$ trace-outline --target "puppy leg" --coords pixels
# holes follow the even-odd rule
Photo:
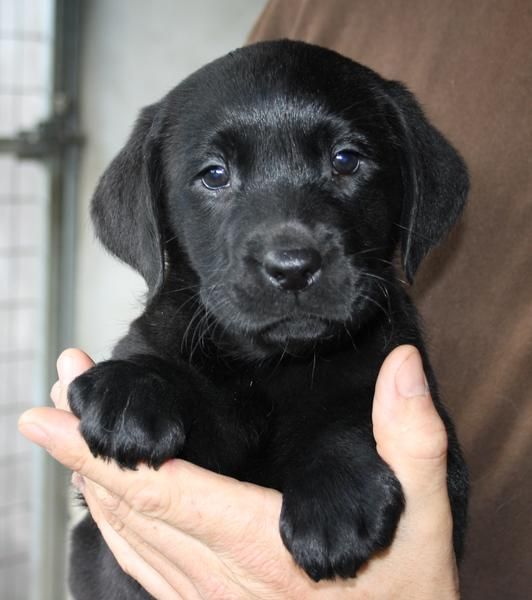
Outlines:
[[[368,434],[355,430],[322,434],[316,439],[313,448],[300,449],[298,460],[292,460],[283,487],[283,503],[280,525],[282,539],[297,563],[316,581],[338,577],[346,578],[355,576],[357,571],[375,552],[388,546],[392,541],[398,521],[404,507],[404,500],[400,484],[391,470],[377,454],[373,441]]]
[[[74,414],[80,418],[80,430],[94,455],[114,459],[123,467],[134,468],[140,461],[154,467],[158,467],[167,459],[180,455],[185,441],[188,424],[190,420],[190,405],[194,391],[189,378],[154,357],[139,356],[126,360],[112,360],[100,363],[74,380],[69,387],[69,403]]]

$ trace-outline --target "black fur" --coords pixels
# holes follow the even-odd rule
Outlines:
[[[351,577],[372,554],[391,543],[404,503],[400,483],[376,452],[371,423],[371,407],[377,373],[386,355],[398,344],[414,344],[421,351],[431,391],[449,434],[449,491],[453,510],[455,550],[461,555],[467,503],[467,475],[452,426],[441,405],[413,307],[392,266],[395,248],[400,247],[405,274],[411,280],[424,256],[449,230],[462,210],[468,186],[466,168],[457,153],[427,121],[412,95],[403,87],[331,51],[297,42],[282,41],[257,44],[236,51],[198,70],[157,103],[144,109],[126,145],[104,174],[93,198],[92,215],[100,239],[112,253],[142,273],[150,290],[146,310],[115,349],[112,360],[101,363],[76,379],[70,387],[70,403],[92,452],[132,469],[141,460],[157,468],[167,459],[178,456],[216,471],[283,491],[280,532],[296,561],[313,579]],[[74,530],[71,584],[76,598],[144,598],[148,595],[118,568],[89,516]]]

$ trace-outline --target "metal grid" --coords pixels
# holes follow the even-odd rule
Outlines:
[[[48,200],[48,176],[46,167],[38,162],[20,161],[10,155],[0,155],[0,599],[5,600],[26,600],[30,592],[32,529],[33,524],[32,463],[33,453],[29,445],[17,432],[16,422],[20,413],[31,405],[36,389],[39,350],[41,343],[43,295],[45,287],[43,279],[44,230]],[[30,128],[47,116],[51,94],[52,18],[53,0],[0,0],[0,137],[8,139],[15,136],[19,130]]]

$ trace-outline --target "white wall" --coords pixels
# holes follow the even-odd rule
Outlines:
[[[210,60],[242,44],[253,23],[265,4],[264,0],[92,0],[85,4],[83,23],[83,60],[81,74],[82,96],[82,125],[86,138],[81,167],[76,296],[75,344],[88,352],[98,360],[109,356],[110,349],[126,329],[128,324],[141,310],[141,302],[145,289],[143,280],[130,269],[105,253],[94,237],[89,219],[88,204],[98,178],[124,142],[140,108],[158,99],[188,74]]]

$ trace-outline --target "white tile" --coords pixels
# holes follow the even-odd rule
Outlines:
[[[12,238],[11,234],[12,230],[12,218],[11,220],[12,206],[9,204],[5,203],[0,203],[0,250],[4,250],[9,247],[12,243]]]
[[[36,296],[38,284],[38,277],[37,268],[40,263],[36,256],[16,256],[12,258],[13,264],[13,268],[11,269],[12,289],[14,299],[23,299],[25,300],[32,299]]]
[[[17,425],[21,410],[14,410],[14,412],[6,415],[0,415],[0,456],[22,456],[26,457],[31,451],[32,444],[19,433]],[[28,399],[31,394],[31,389],[28,389],[27,393]]]
[[[2,333],[0,336],[0,356],[7,356],[11,353],[24,353],[26,356],[32,353],[36,345],[36,308],[29,306],[18,307],[12,306],[0,308],[0,330]],[[16,369],[20,367],[13,366],[13,371],[7,375],[12,386],[18,387],[20,384],[20,378],[17,374]],[[21,365],[20,370],[27,371],[30,367]],[[23,381],[28,382],[27,376],[22,378]],[[14,390],[10,390],[10,395],[14,394]]]
[[[16,309],[11,311],[12,320],[10,325],[11,329],[11,351],[20,352],[32,352],[36,344],[35,334],[36,336],[36,309],[32,307],[25,307]],[[27,382],[29,379],[25,376],[22,380]]]
[[[12,34],[20,28],[20,17],[19,12],[17,9],[17,4],[19,4],[19,0],[0,0],[0,33],[4,35],[7,34]]]
[[[10,299],[13,295],[13,281],[10,281],[10,261],[8,256],[4,256],[0,255],[0,301]],[[1,331],[0,335],[2,335]]]
[[[3,406],[8,404],[9,399],[7,391],[8,391],[8,383],[7,381],[9,365],[7,362],[0,360],[0,408]],[[0,324],[0,340],[3,340],[5,336],[5,328]],[[3,311],[0,311],[0,314],[3,314]]]
[[[25,197],[31,197],[36,200],[46,197],[48,192],[48,171],[45,165],[37,161],[26,160],[17,162],[14,167],[16,170],[16,189],[17,195],[21,195]]]
[[[49,36],[52,30],[53,10],[53,4],[51,0],[18,0],[21,4],[23,8],[21,18],[21,27],[24,33],[36,33],[40,35]]]
[[[18,113],[17,125],[18,129],[27,130],[35,128],[37,124],[44,120],[47,115],[47,102],[43,94],[29,94],[21,97],[20,100],[20,107]]]
[[[47,45],[39,41],[25,40],[22,43],[22,60],[19,64],[17,55],[17,66],[15,70],[15,79],[16,83],[24,88],[36,88],[45,89],[49,79],[47,53]]]
[[[31,487],[31,468],[29,455],[27,460],[19,460],[5,463],[0,466],[0,513],[3,507],[15,504],[22,504],[25,502],[29,504],[29,495]]]
[[[0,353],[4,353],[9,351],[11,344],[11,320],[12,316],[10,310],[6,308],[0,308]],[[5,402],[7,402],[7,398],[3,397],[6,390],[0,390],[0,405]],[[6,372],[1,374],[4,376],[3,382],[5,382],[5,378],[8,374]]]
[[[7,155],[0,155],[0,196],[3,196],[8,191],[11,184],[12,175],[15,167],[15,161],[14,157]],[[0,105],[1,101],[2,96],[0,96]],[[1,112],[0,117],[1,119]]]
[[[0,301],[13,300],[30,300],[34,299],[37,293],[39,282],[37,270],[40,261],[35,257],[30,255],[20,255],[13,251],[12,253],[8,253],[4,252],[0,253]]]
[[[0,136],[7,137],[14,135],[17,129],[17,124],[18,118],[15,109],[15,104],[17,100],[15,95],[4,93],[0,93]],[[0,82],[0,88],[3,87]]]
[[[0,87],[8,89],[20,82],[17,77],[17,73],[21,72],[23,57],[22,52],[23,46],[21,40],[7,39],[0,39]]]
[[[24,248],[33,247],[39,250],[42,238],[42,228],[41,207],[36,198],[33,202],[26,201],[31,199],[31,195],[23,198],[24,201],[19,204],[14,204],[11,209],[12,245]]]

